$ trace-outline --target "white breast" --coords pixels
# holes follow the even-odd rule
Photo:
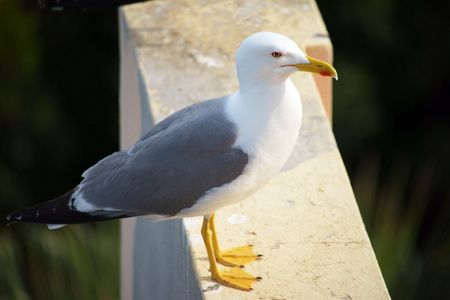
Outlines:
[[[228,118],[238,126],[238,138],[235,145],[249,155],[249,162],[244,170],[243,174],[230,183],[218,188],[212,189],[192,207],[181,211],[176,217],[183,217],[207,215],[224,206],[238,202],[250,196],[263,186],[279,172],[286,162],[291,154],[297,139],[302,119],[302,107],[300,97],[295,87],[289,79],[282,84],[275,87],[257,89],[258,93],[253,95],[237,92],[229,97],[225,110]]]

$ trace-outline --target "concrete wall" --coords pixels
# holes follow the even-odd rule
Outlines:
[[[264,255],[263,259],[247,266],[246,270],[253,275],[263,277],[262,281],[255,284],[253,292],[244,292],[220,286],[210,280],[206,253],[200,234],[202,217],[176,221],[154,222],[150,219],[136,218],[122,221],[122,299],[390,299],[387,291],[361,217],[330,126],[331,110],[331,81],[327,78],[314,78],[311,74],[297,73],[292,78],[302,97],[305,116],[296,149],[282,173],[260,192],[241,203],[217,211],[216,224],[222,248],[253,244],[256,252]],[[283,34],[296,41],[309,55],[332,62],[332,48],[324,23],[314,1],[189,1],[173,0],[162,2],[150,2],[125,6],[120,10],[121,42],[121,136],[123,148],[131,146],[151,125],[187,105],[200,101],[232,93],[238,89],[234,63],[235,52],[240,43],[250,34],[261,31],[271,31]]]

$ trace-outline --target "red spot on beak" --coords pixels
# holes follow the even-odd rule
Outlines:
[[[320,71],[320,75],[324,76],[325,77],[330,77],[331,75],[331,73],[327,71],[323,70],[324,71]]]

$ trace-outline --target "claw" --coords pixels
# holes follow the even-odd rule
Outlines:
[[[238,267],[234,267],[236,268],[221,270],[216,273],[211,275],[215,280],[224,285],[228,286],[242,290],[249,291],[253,290],[252,285],[255,282],[261,280],[249,274],[244,271]]]
[[[202,234],[207,252],[210,265],[211,278],[226,286],[246,291],[253,291],[252,284],[263,279],[260,277],[255,277],[249,274],[244,271],[244,265],[251,262],[256,259],[260,259],[261,255],[255,255],[251,246],[246,246],[234,248],[226,251],[221,251],[217,239],[214,222],[214,213],[210,216],[205,216],[202,227]],[[232,269],[219,270],[217,266],[216,260],[225,265],[233,267]]]
[[[253,261],[261,258],[261,256],[254,254],[253,250],[251,246],[243,246],[221,251],[220,249],[216,249],[215,254],[217,260],[222,264],[226,266],[234,267],[247,264]]]

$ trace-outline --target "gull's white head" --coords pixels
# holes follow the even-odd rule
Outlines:
[[[246,85],[263,84],[277,84],[286,81],[290,75],[298,71],[304,71],[316,73],[326,76],[337,78],[337,74],[333,67],[327,63],[312,58],[305,55],[299,48],[295,42],[284,36],[279,34],[267,32],[261,32],[252,35],[242,42],[236,54],[236,67],[241,88]]]

